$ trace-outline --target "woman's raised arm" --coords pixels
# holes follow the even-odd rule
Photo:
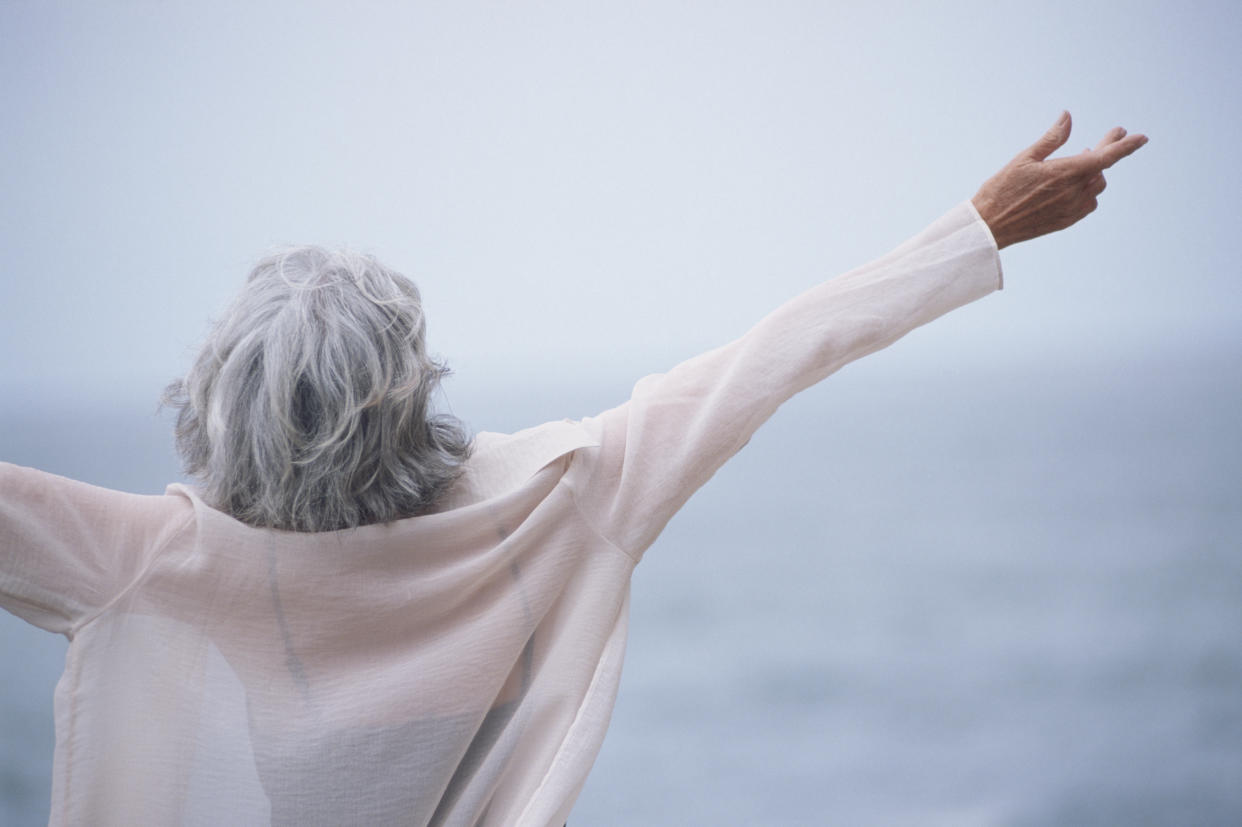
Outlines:
[[[1141,146],[1145,139],[1113,129],[1097,148],[1077,157],[1048,161],[1047,156],[1069,138],[1068,113],[1040,140],[985,183],[978,196],[960,204],[888,254],[808,290],[768,315],[739,339],[637,383],[629,402],[585,422],[601,446],[579,452],[569,473],[579,507],[601,535],[630,555],[638,558],[689,496],[750,439],[755,430],[788,398],[854,360],[889,345],[913,329],[1003,286],[998,248],[1069,226],[1092,210],[1102,185],[1102,170]]]

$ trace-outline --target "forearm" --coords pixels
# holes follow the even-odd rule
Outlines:
[[[673,513],[723,464],[786,399],[852,361],[884,347],[915,328],[1001,287],[1000,262],[990,232],[971,206],[964,202],[889,254],[814,287],[769,314],[738,340],[687,361],[665,374],[648,377],[637,384],[630,402],[600,417],[593,425],[600,429],[599,480],[584,499],[598,514],[598,524],[614,544],[637,555],[646,548]]]

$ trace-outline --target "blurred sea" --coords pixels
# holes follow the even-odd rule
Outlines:
[[[621,694],[606,744],[569,823],[577,825],[1242,825],[1242,349],[1035,366],[913,369],[898,362],[866,359],[792,401],[679,514],[639,567],[633,583],[631,636]],[[90,419],[9,400],[0,411],[0,458],[123,489],[155,493],[177,477],[167,423],[141,411],[91,412]],[[50,793],[52,690],[63,664],[64,641],[3,614],[0,618],[0,824],[46,823]],[[479,429],[506,430],[612,405],[629,387],[574,390],[559,413],[534,393],[453,398],[455,411]]]

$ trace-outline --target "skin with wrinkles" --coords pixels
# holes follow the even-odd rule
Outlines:
[[[1049,156],[1068,141],[1071,130],[1071,115],[1064,111],[1057,122],[1036,142],[1013,158],[1007,165],[983,184],[971,201],[990,228],[999,248],[1064,229],[1074,224],[1096,209],[1098,197],[1106,187],[1103,171],[1147,143],[1148,138],[1141,134],[1128,135],[1123,127],[1112,128],[1095,147],[1073,156],[1049,160]]]

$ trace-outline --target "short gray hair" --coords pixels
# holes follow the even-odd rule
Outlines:
[[[250,525],[306,532],[334,530],[413,516],[428,510],[459,475],[470,450],[470,438],[456,417],[430,414],[431,398],[448,369],[427,354],[421,298],[415,284],[366,255],[306,246],[285,249],[260,261],[226,314],[216,323],[189,374],[167,387],[163,402],[176,410],[176,441],[187,473],[198,480],[206,503]]]

